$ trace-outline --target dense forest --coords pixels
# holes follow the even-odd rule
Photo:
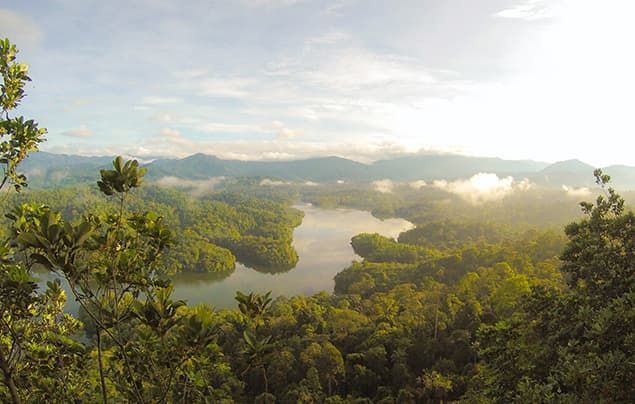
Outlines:
[[[208,306],[192,307],[171,297],[173,287],[165,275],[182,270],[227,271],[236,259],[269,265],[287,264],[298,258],[291,249],[291,233],[302,217],[286,203],[254,198],[241,193],[223,192],[196,200],[179,193],[144,186],[145,169],[133,160],[115,159],[110,168],[101,170],[95,189],[79,188],[19,194],[29,183],[18,167],[27,154],[36,152],[45,133],[34,121],[11,116],[24,95],[23,87],[29,76],[26,66],[16,61],[16,48],[6,40],[0,42],[0,71],[3,76],[0,127],[3,174],[4,241],[0,246],[0,397],[3,402],[134,402],[379,403],[468,402],[627,402],[634,397],[635,337],[635,215],[610,185],[610,177],[598,169],[594,174],[602,196],[581,204],[582,215],[559,232],[551,227],[527,227],[507,218],[497,223],[459,216],[432,217],[418,212],[417,226],[395,240],[375,234],[359,234],[350,243],[361,258],[336,276],[335,293],[275,298],[246,291],[236,291],[237,309],[216,311]],[[52,271],[68,281],[69,295],[54,281],[39,289],[35,278],[40,270]],[[76,299],[82,312],[76,317],[64,311],[66,299]]]
[[[286,271],[294,267],[298,259],[297,254],[291,245],[293,229],[302,222],[302,212],[291,207],[288,202],[266,200],[235,193],[220,192],[201,198],[190,198],[187,194],[169,189],[157,187],[145,187],[127,197],[126,205],[131,212],[142,212],[151,211],[160,216],[174,233],[175,242],[165,265],[166,275],[172,275],[179,272],[213,272],[228,276],[234,269],[237,260],[252,268],[267,272]],[[64,219],[72,221],[89,212],[100,215],[116,214],[117,207],[101,197],[96,187],[68,187],[50,190],[28,191],[12,195],[7,200],[9,206],[15,206],[17,214],[31,206],[46,206],[61,213]]]

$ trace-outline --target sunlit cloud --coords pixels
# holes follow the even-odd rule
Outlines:
[[[51,136],[44,149],[86,154],[139,152],[177,157],[200,152],[242,159],[289,159],[334,154],[364,161],[428,149],[507,158],[555,161],[578,158],[597,166],[616,164],[634,165],[632,133],[635,129],[629,102],[635,92],[635,55],[627,51],[635,34],[633,2],[614,0],[525,0],[464,2],[465,12],[457,12],[455,2],[437,2],[430,8],[427,0],[396,6],[389,2],[368,3],[352,0],[303,1],[295,0],[242,0],[215,7],[212,20],[208,2],[143,2],[146,7],[128,10],[127,18],[120,18],[124,0],[104,1],[97,14],[89,2],[62,1],[33,5],[17,0],[7,0],[0,11],[0,28],[19,45],[24,44],[26,61],[32,63],[34,83],[24,104],[53,135],[86,122],[99,136],[85,137],[82,143],[63,136]],[[91,98],[91,108],[51,108],[59,94],[70,94],[60,105],[72,98]],[[157,139],[157,133],[167,125],[180,133],[179,137]],[[96,28],[88,31],[79,29],[76,20]],[[381,16],[382,24],[366,24]],[[38,46],[45,37],[47,46]]]
[[[144,96],[142,100],[142,104],[147,105],[155,105],[174,104],[182,102],[183,100],[179,98],[175,97],[150,96]]]
[[[296,137],[302,133],[300,131],[291,129],[285,126],[282,122],[278,121],[272,122],[272,126],[276,134],[277,139],[292,139]]]
[[[371,186],[372,184],[373,189],[381,193],[392,193],[395,186],[395,184],[392,180],[388,179],[382,179],[384,180],[379,180],[372,182]]]
[[[145,141],[139,144],[111,145],[97,145],[77,144],[46,147],[48,151],[59,153],[73,153],[92,156],[125,154],[142,157],[184,157],[198,153],[213,155],[223,159],[244,160],[295,160],[323,156],[337,156],[367,163],[372,161],[404,155],[407,151],[399,145],[383,141],[377,142],[325,142],[295,139],[285,140],[276,139],[224,140],[193,140],[183,135],[181,131],[171,128],[162,128],[157,135],[148,137]],[[265,135],[269,132],[262,130]]]
[[[28,15],[4,8],[0,8],[0,25],[1,29],[0,38],[4,39],[6,37],[10,39],[13,43],[17,44],[22,48],[26,47],[31,48],[39,45],[43,35],[36,22]]]
[[[532,187],[528,180],[523,180],[517,183],[512,176],[500,178],[495,174],[491,173],[478,173],[468,179],[452,181],[440,180],[435,180],[432,184],[433,186],[451,193],[455,194],[468,201],[475,204],[492,201],[500,200],[517,190],[524,191]]]
[[[591,195],[591,191],[589,188],[585,187],[581,187],[577,188],[568,186],[563,184],[562,187],[563,191],[569,196],[577,198],[587,197],[587,196]]]
[[[521,0],[523,1],[518,1],[511,7],[501,10],[494,14],[495,17],[526,20],[530,21],[548,18],[552,18],[556,16],[556,6],[561,0]]]
[[[81,125],[79,128],[73,129],[68,130],[60,133],[61,135],[69,137],[84,138],[93,137],[94,133],[91,129],[84,125]]]
[[[198,92],[200,95],[220,97],[240,98],[245,97],[250,95],[249,86],[254,83],[251,79],[226,77],[224,78],[208,78],[201,80],[197,80],[196,86],[198,87]]]
[[[427,185],[426,181],[422,180],[416,180],[418,181],[413,181],[407,184],[412,188],[415,189],[420,189],[426,187]]]

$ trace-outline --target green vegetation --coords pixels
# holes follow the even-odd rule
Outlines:
[[[201,199],[194,199],[181,192],[157,187],[149,187],[128,195],[125,201],[130,210],[138,213],[151,211],[161,216],[175,234],[175,243],[171,246],[169,255],[165,259],[170,262],[164,269],[168,275],[180,272],[212,272],[229,274],[233,271],[237,260],[248,266],[267,272],[278,272],[288,270],[296,265],[298,257],[291,244],[293,229],[302,222],[302,212],[292,208],[285,202],[268,201],[229,193],[217,193]],[[64,219],[73,222],[87,212],[99,215],[113,214],[119,207],[102,198],[96,190],[86,187],[70,188],[24,192],[9,198],[8,205],[45,205],[61,213]]]
[[[566,226],[564,235],[553,230],[512,226],[510,222],[479,224],[461,217],[434,219],[400,236],[398,241],[372,234],[357,235],[351,243],[362,258],[336,276],[335,294],[271,298],[269,294],[236,293],[238,309],[217,311],[205,306],[192,307],[172,298],[173,286],[163,277],[180,267],[228,269],[234,257],[272,264],[286,264],[294,254],[288,250],[292,229],[302,217],[284,204],[247,197],[238,193],[218,193],[201,200],[189,199],[181,193],[141,187],[146,171],[136,162],[116,158],[110,169],[100,171],[99,195],[83,188],[32,193],[12,202],[0,255],[0,400],[4,402],[133,402],[142,403],[195,402],[317,403],[518,402],[627,402],[635,396],[635,314],[633,288],[635,284],[635,215],[626,209],[624,200],[607,186],[610,178],[597,169],[595,179],[605,193],[594,204],[582,203],[584,218]],[[24,131],[11,129],[1,136],[13,149],[2,149],[6,168],[0,188],[9,183],[19,190],[27,183],[15,167],[35,147],[42,131],[31,132],[31,141],[22,142]],[[58,281],[39,289],[34,274],[42,269],[56,273],[68,283],[73,298],[81,305],[80,320],[62,311],[67,298]],[[3,67],[2,101],[16,98],[10,70]],[[0,48],[3,62],[16,52],[6,41]]]
[[[370,262],[388,262],[411,263],[416,262],[419,254],[418,250],[415,246],[397,243],[393,240],[378,234],[373,234],[363,233],[352,238],[351,244],[355,253]]]

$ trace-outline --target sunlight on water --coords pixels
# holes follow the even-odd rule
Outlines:
[[[397,237],[400,233],[413,227],[411,223],[402,219],[379,220],[367,212],[346,209],[326,210],[307,205],[294,206],[305,213],[303,223],[294,231],[294,244],[299,256],[299,264],[287,273],[270,274],[262,273],[239,264],[234,272],[227,278],[220,280],[212,275],[198,274],[183,274],[175,277],[175,297],[187,300],[189,304],[207,303],[219,308],[234,306],[233,298],[237,290],[245,292],[253,291],[264,292],[271,290],[273,295],[313,294],[322,291],[332,292],[334,284],[333,277],[357,258],[350,245],[350,240],[354,235],[364,232],[376,232],[389,237]]]

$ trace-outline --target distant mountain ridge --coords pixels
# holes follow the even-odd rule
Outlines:
[[[179,159],[157,158],[144,165],[148,170],[148,180],[156,180],[166,176],[194,180],[202,180],[214,177],[265,177],[289,181],[335,182],[339,180],[366,182],[383,179],[396,181],[431,180],[442,179],[451,180],[470,177],[480,172],[495,173],[500,177],[511,176],[518,179],[527,178],[541,186],[560,187],[564,185],[576,187],[594,185],[592,166],[578,160],[569,160],[551,164],[528,160],[507,160],[499,158],[467,156],[444,154],[408,155],[366,164],[335,156],[310,158],[301,160],[277,161],[256,161],[226,160],[200,153]],[[109,156],[92,157],[38,152],[28,157],[22,167],[34,187],[52,187],[92,182],[97,179],[99,169],[108,167],[113,157]],[[605,172],[612,176],[614,186],[620,188],[635,189],[635,167],[614,165],[605,168]]]

